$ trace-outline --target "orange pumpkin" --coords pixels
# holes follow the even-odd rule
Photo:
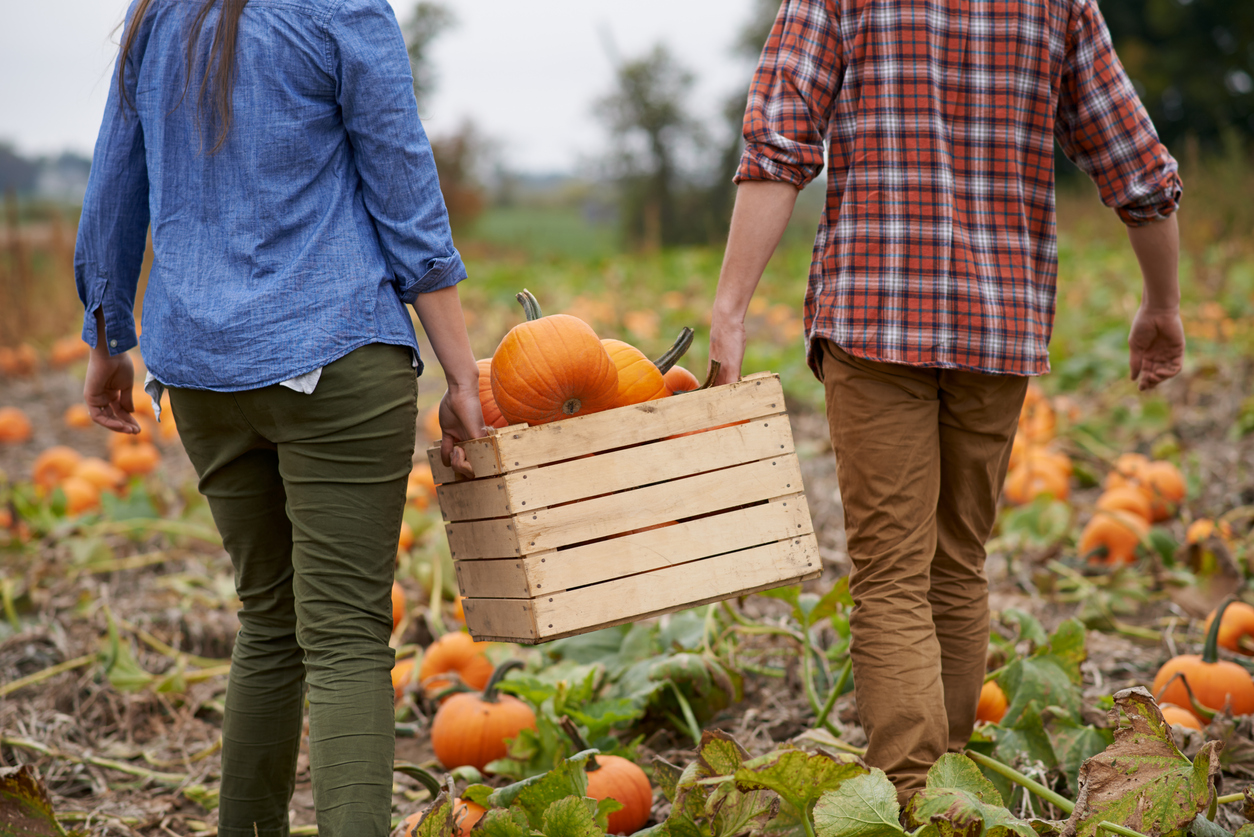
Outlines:
[[[1161,461],[1153,461],[1142,472],[1140,486],[1151,503],[1152,518],[1153,522],[1161,522],[1170,518],[1181,501],[1185,498],[1186,490],[1183,478],[1178,469],[1171,462]]]
[[[1201,543],[1209,538],[1218,530],[1219,537],[1226,541],[1230,541],[1234,535],[1231,525],[1224,520],[1217,525],[1215,521],[1208,518],[1199,518],[1191,523],[1186,530],[1186,543],[1191,544]]]
[[[398,542],[398,552],[408,551],[412,546],[415,540],[415,536],[412,527],[406,522],[402,521],[399,533]]]
[[[1219,607],[1217,619],[1212,619],[1201,655],[1190,654],[1173,657],[1161,667],[1154,679],[1152,690],[1157,700],[1185,706],[1193,706],[1189,693],[1203,709],[1220,712],[1229,703],[1234,716],[1254,713],[1254,680],[1246,670],[1236,663],[1218,659],[1218,636],[1229,601]]]
[[[139,475],[151,473],[159,465],[161,458],[160,452],[150,442],[140,442],[135,444],[122,445],[113,450],[111,457],[112,464],[119,469],[129,475]]]
[[[615,406],[626,406],[666,397],[668,394],[663,375],[654,363],[638,349],[623,341],[609,338],[600,340],[617,370],[618,380],[618,393]]]
[[[84,429],[89,428],[94,424],[91,419],[89,412],[85,404],[77,403],[70,406],[65,412],[63,418],[66,425],[72,428],[79,429]]]
[[[413,678],[415,661],[414,657],[408,657],[396,662],[391,672],[391,681],[394,689],[395,701],[399,704],[406,688]]]
[[[66,502],[66,512],[72,515],[98,508],[100,503],[100,490],[92,483],[82,478],[73,475],[64,479],[58,487],[65,494]]]
[[[479,395],[482,413],[486,425],[493,428],[499,428],[507,426],[508,422],[502,415],[493,395],[491,381],[491,359],[481,359],[476,362],[479,370]]]
[[[1203,730],[1203,725],[1199,718],[1187,708],[1169,703],[1165,703],[1158,706],[1166,722],[1173,725],[1179,725],[1199,731]]]
[[[1254,607],[1242,601],[1234,601],[1227,608],[1218,632],[1217,643],[1219,647],[1249,656],[1254,656]],[[1213,610],[1207,617],[1205,628],[1208,632],[1216,614]]]
[[[519,660],[508,660],[495,670],[482,693],[459,693],[453,695],[441,705],[432,722],[430,730],[430,742],[437,759],[448,771],[468,764],[484,772],[488,763],[507,756],[509,740],[516,737],[523,729],[536,729],[535,713],[527,704],[513,696],[497,694],[496,686],[508,671],[521,666]]]
[[[404,591],[401,587],[398,582],[394,580],[391,591],[391,607],[393,627],[394,633],[399,626],[405,613],[406,603],[406,599]]]
[[[38,365],[38,355],[34,348],[28,344],[23,344],[15,348],[0,347],[0,373],[15,377],[26,377],[34,374]]]
[[[1056,426],[1056,417],[1053,409],[1047,400],[1042,399],[1035,404],[1028,413],[1025,421],[1021,421],[1021,428],[1028,441],[1037,444],[1045,444],[1054,438]]]
[[[493,355],[491,366],[491,386],[494,398],[503,416],[511,423],[541,424],[568,417],[593,413],[613,407],[618,395],[618,373],[596,334],[587,324],[575,317],[562,314],[543,316],[533,295],[524,290],[518,297],[526,314],[526,321],[510,330]]]
[[[435,495],[436,489],[430,465],[424,462],[414,466],[407,480],[406,498],[408,503],[421,510],[427,508],[431,498]]]
[[[608,815],[607,833],[629,835],[641,830],[648,821],[652,811],[653,793],[647,776],[638,765],[626,758],[610,755],[599,755],[589,759],[587,766],[587,796],[597,800],[609,798],[619,802],[624,807]]]
[[[1047,494],[1059,500],[1066,500],[1069,495],[1069,484],[1066,476],[1057,465],[1047,461],[1038,460],[1034,461],[1028,456],[1023,463],[1008,473],[1003,491],[1007,501],[1014,505],[1027,504],[1039,496]]]
[[[664,373],[664,381],[670,394],[693,391],[700,387],[700,383],[694,374],[682,366],[674,366]]]
[[[993,679],[984,683],[981,690],[977,707],[976,716],[977,721],[995,724],[1000,722],[1006,713],[1008,706],[1008,700],[1003,690]]]
[[[88,359],[91,349],[78,335],[59,339],[55,341],[50,350],[49,357],[50,364],[56,368],[63,368],[77,362]]]
[[[82,455],[72,448],[64,446],[54,446],[43,451],[36,459],[32,467],[32,480],[38,486],[46,490],[50,490],[72,473],[82,459]]]
[[[1136,485],[1141,479],[1144,469],[1151,463],[1147,457],[1138,453],[1126,453],[1119,456],[1115,461],[1113,470],[1107,475],[1104,486],[1108,489],[1130,484]]]
[[[493,665],[484,652],[489,644],[475,642],[468,633],[458,631],[446,634],[430,644],[425,652],[419,670],[419,679],[428,697],[434,697],[453,684],[452,679],[437,676],[454,672],[471,689],[484,689],[493,674]]]
[[[146,443],[150,444],[154,441],[153,424],[150,420],[142,416],[134,416],[139,427],[139,432],[135,434],[111,432],[108,437],[107,445],[111,454],[121,448]]]
[[[453,616],[458,622],[465,623],[464,598],[461,594],[455,595]]]
[[[1124,510],[1097,511],[1082,531],[1078,544],[1079,555],[1093,563],[1103,562],[1109,565],[1128,564],[1135,562],[1137,548],[1149,532],[1149,524],[1145,519]]]
[[[1137,516],[1149,522],[1151,518],[1151,505],[1149,500],[1142,491],[1129,485],[1125,485],[1106,490],[1098,499],[1096,503],[1096,509],[1103,511],[1123,511]]]
[[[119,493],[125,486],[127,481],[127,474],[101,459],[94,457],[89,457],[81,461],[76,465],[72,475],[86,480],[94,485],[101,492]]]
[[[0,408],[0,443],[17,444],[28,441],[32,434],[32,425],[23,411],[15,407]]]

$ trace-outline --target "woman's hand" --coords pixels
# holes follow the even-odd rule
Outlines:
[[[442,433],[441,442],[441,459],[445,465],[468,477],[474,477],[473,467],[467,459],[463,449],[456,447],[456,443],[486,436],[489,431],[484,422],[477,385],[469,389],[463,386],[455,388],[451,386],[440,402],[438,413]]]
[[[110,356],[103,340],[98,340],[97,348],[90,353],[84,389],[84,400],[91,418],[95,423],[115,432],[131,434],[138,434],[141,428],[133,415],[134,409],[133,399],[134,369],[128,353]]]

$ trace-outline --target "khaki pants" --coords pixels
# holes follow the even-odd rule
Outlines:
[[[857,708],[868,739],[867,764],[882,769],[895,784],[902,804],[924,785],[927,769],[946,751],[961,751],[969,739],[985,671],[989,626],[984,544],[991,532],[1028,379],[943,369],[921,368],[859,359],[825,340],[823,367],[827,412],[845,515],[855,607],[851,618],[853,670]]]

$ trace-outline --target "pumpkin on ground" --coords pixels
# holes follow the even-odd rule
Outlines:
[[[1092,563],[1104,562],[1109,565],[1129,564],[1135,562],[1137,549],[1149,531],[1149,524],[1144,518],[1121,510],[1097,511],[1082,531],[1078,544],[1078,551],[1081,557]]]
[[[608,814],[607,833],[631,835],[642,829],[652,814],[653,791],[646,774],[639,766],[630,760],[619,756],[599,754],[589,757],[585,765],[587,780],[586,796],[597,800],[612,799],[620,803],[621,808]],[[563,716],[559,723],[578,751],[589,749],[580,731],[569,717]]]
[[[1182,475],[1174,465],[1165,461],[1153,461],[1142,472],[1140,486],[1150,501],[1153,521],[1160,522],[1169,519],[1174,513],[1179,504],[1185,497],[1186,489]]]
[[[90,428],[94,424],[90,418],[90,414],[85,404],[81,403],[75,403],[66,410],[63,417],[64,423],[71,428],[80,429]]]
[[[1069,483],[1066,476],[1054,463],[1038,460],[1034,461],[1029,457],[1017,467],[1008,473],[1004,487],[1004,494],[1007,501],[1014,505],[1023,505],[1031,502],[1039,496],[1049,495],[1058,500],[1066,500],[1069,496]]]
[[[83,458],[79,452],[66,446],[55,446],[45,450],[39,454],[32,467],[32,480],[40,488],[49,491],[71,474]]]
[[[1124,511],[1142,518],[1148,523],[1151,519],[1151,503],[1143,492],[1131,486],[1126,485],[1106,490],[1098,499],[1096,503],[1096,508],[1101,511]]]
[[[436,492],[434,478],[429,464],[424,462],[414,466],[407,480],[406,499],[408,503],[421,510],[426,509]]]
[[[161,458],[160,453],[155,446],[148,442],[140,442],[136,444],[121,445],[114,449],[111,456],[111,463],[117,468],[131,476],[151,473],[159,465]]]
[[[983,684],[980,694],[976,712],[977,721],[995,724],[1000,722],[1006,713],[1008,706],[1008,701],[1003,689],[993,680],[989,680]]]
[[[1218,631],[1217,642],[1219,647],[1248,656],[1254,656],[1254,607],[1242,601],[1234,601],[1227,608]],[[1208,616],[1204,628],[1208,633],[1217,613],[1213,611]]]
[[[618,372],[596,334],[587,324],[575,317],[562,314],[543,316],[534,297],[525,290],[517,296],[526,313],[526,321],[510,330],[498,346],[491,363],[491,386],[494,398],[502,414],[509,423],[541,424],[568,417],[598,412],[613,407],[618,395]]]
[[[398,628],[405,614],[406,602],[405,592],[395,579],[391,590],[391,604],[393,632]]]
[[[72,476],[79,477],[93,484],[101,492],[119,493],[125,486],[127,481],[127,474],[109,463],[97,457],[90,457],[80,461],[75,467]]]
[[[1158,706],[1167,724],[1179,725],[1199,731],[1203,730],[1204,726],[1198,717],[1192,712],[1184,707],[1169,703],[1165,703]]]
[[[519,660],[508,660],[495,670],[482,693],[465,692],[452,695],[441,705],[432,722],[430,730],[430,742],[437,759],[448,770],[469,765],[483,772],[489,763],[507,756],[509,740],[515,738],[523,729],[536,729],[536,718],[532,708],[514,696],[498,694],[496,687],[507,672],[522,665]]]
[[[1146,467],[1151,463],[1147,456],[1137,453],[1126,453],[1121,455],[1115,460],[1113,469],[1107,476],[1103,487],[1108,489],[1130,484],[1134,485],[1138,484]]]
[[[454,829],[453,833],[454,837],[469,837],[471,830],[486,812],[484,808],[472,801],[454,798],[453,803]],[[400,825],[399,832],[402,837],[411,837],[426,811],[418,811],[407,816]]]
[[[0,443],[11,444],[17,444],[25,442],[31,438],[32,432],[31,423],[23,411],[15,407],[2,407],[0,411]]]
[[[1217,531],[1220,538],[1229,542],[1233,537],[1234,533],[1230,524],[1222,520],[1218,525],[1214,520],[1207,518],[1199,518],[1191,523],[1186,530],[1186,544],[1196,544],[1205,541]]]
[[[396,703],[400,702],[406,688],[413,678],[415,662],[415,658],[407,657],[395,663],[391,673],[391,677]]]
[[[437,676],[452,673],[457,675],[463,683],[473,689],[484,689],[493,674],[493,665],[485,653],[488,643],[476,643],[468,633],[458,631],[446,634],[431,643],[425,651],[418,674],[420,683],[428,697],[434,697],[454,684],[452,678]]]
[[[89,356],[91,349],[79,336],[71,336],[56,340],[49,351],[49,363],[56,368],[63,368],[77,362],[86,360]]]
[[[1159,703],[1168,702],[1183,706],[1193,706],[1193,700],[1203,708],[1212,712],[1220,712],[1230,703],[1233,715],[1245,715],[1254,713],[1254,680],[1244,668],[1236,663],[1218,659],[1218,636],[1229,602],[1219,608],[1217,618],[1211,621],[1201,655],[1191,654],[1179,655],[1167,661],[1159,670],[1153,681],[1152,691]]]
[[[92,483],[81,477],[71,475],[62,481],[58,486],[66,498],[66,513],[73,515],[99,508],[100,503],[100,489]]]
[[[16,377],[24,377],[34,375],[38,365],[38,355],[34,348],[28,344],[22,344],[14,348],[0,347],[0,374]]]

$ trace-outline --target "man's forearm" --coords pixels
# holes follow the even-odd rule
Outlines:
[[[451,389],[474,387],[477,394],[478,370],[469,341],[457,287],[455,285],[433,292],[420,294],[414,303],[414,307],[445,375],[446,380]]]
[[[1166,219],[1141,226],[1127,228],[1129,240],[1139,263],[1144,283],[1142,307],[1152,311],[1172,311],[1179,308],[1180,294],[1178,278],[1179,238],[1177,218],[1174,214]]]
[[[748,305],[767,263],[778,245],[790,219],[798,194],[797,188],[790,183],[771,181],[746,181],[739,184],[724,257],[713,308],[713,317],[729,322],[743,321]]]

